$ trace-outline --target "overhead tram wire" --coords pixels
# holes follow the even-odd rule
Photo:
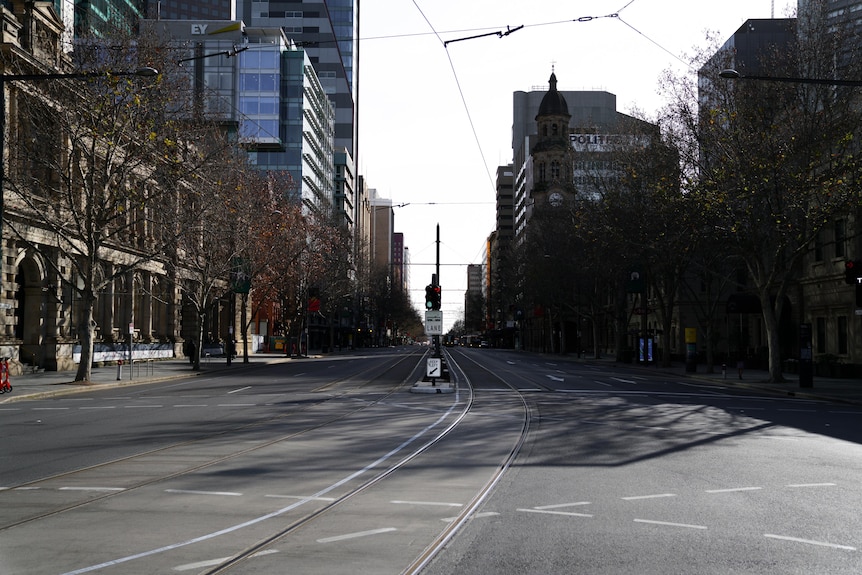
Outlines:
[[[447,48],[446,53],[461,100],[468,118],[469,124],[482,161],[483,166],[489,181],[492,190],[496,190],[496,184],[488,167],[484,152],[481,146],[472,116],[468,107],[464,93],[450,54]],[[446,48],[446,42],[442,39],[428,19],[418,4],[416,0],[413,0],[413,3],[435,35],[442,45]]]

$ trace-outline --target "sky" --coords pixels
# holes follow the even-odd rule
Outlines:
[[[366,0],[361,3],[358,99],[359,121],[358,171],[379,196],[393,201],[396,232],[402,232],[409,251],[411,299],[418,310],[424,309],[424,289],[435,270],[438,224],[440,232],[440,279],[445,333],[463,314],[468,264],[483,264],[486,240],[495,227],[496,166],[511,164],[513,92],[546,90],[552,70],[557,75],[559,91],[598,90],[616,94],[618,112],[656,117],[664,102],[658,92],[662,72],[693,73],[687,64],[692,54],[712,46],[708,32],[724,43],[747,19],[787,17],[795,12],[795,0],[390,0]],[[462,39],[489,33],[494,35],[470,39]],[[522,27],[501,37],[496,34]]]

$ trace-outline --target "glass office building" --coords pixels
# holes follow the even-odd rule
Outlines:
[[[215,114],[235,129],[252,162],[260,169],[276,174],[289,174],[297,184],[297,196],[308,210],[329,214],[334,204],[334,134],[335,112],[307,53],[287,39],[280,28],[245,27],[241,21],[146,20],[142,24],[188,48],[184,67],[188,69],[195,93],[201,98],[202,109]],[[232,50],[242,47],[235,57],[229,58],[217,53]]]

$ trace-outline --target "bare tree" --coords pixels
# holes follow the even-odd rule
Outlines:
[[[98,298],[117,279],[140,267],[149,265],[156,273],[164,271],[164,254],[183,231],[174,218],[178,196],[206,159],[193,152],[196,127],[181,121],[186,104],[183,81],[170,75],[171,63],[158,55],[167,54],[141,41],[135,49],[127,39],[122,39],[109,50],[80,50],[79,64],[91,77],[9,85],[12,106],[16,113],[10,119],[9,169],[5,183],[8,201],[3,223],[24,243],[51,253],[46,260],[60,280],[67,283],[80,299],[79,330],[81,356],[76,381],[87,382],[90,378],[96,330],[94,310]],[[159,69],[160,75],[148,79],[129,75],[129,71],[145,65]]]
[[[729,81],[717,76],[720,70],[733,64],[733,53],[720,53],[703,72],[698,91],[691,80],[672,77],[665,87],[674,95],[670,109],[676,123],[687,131],[680,138],[696,143],[696,151],[688,159],[698,172],[688,191],[712,222],[714,235],[728,254],[744,264],[761,306],[768,348],[769,381],[783,381],[779,329],[779,325],[789,288],[798,280],[801,260],[823,227],[858,204],[858,185],[862,154],[855,132],[861,121],[857,97],[845,89],[803,82]],[[772,76],[810,78],[834,78],[836,56],[842,53],[843,32],[822,28],[813,33],[798,36],[795,44],[779,54],[763,53],[762,59]],[[854,71],[846,67],[841,73],[853,76]]]

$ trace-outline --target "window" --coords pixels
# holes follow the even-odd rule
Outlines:
[[[845,256],[846,226],[846,221],[842,219],[834,221],[834,232],[835,254],[835,258],[841,258]]]
[[[837,331],[838,353],[843,355],[848,353],[848,318],[845,316],[839,316],[837,319]]]
[[[823,261],[823,250],[822,229],[816,236],[814,242],[814,261],[819,262]]]
[[[822,354],[826,352],[826,325],[825,318],[819,316],[816,320],[815,347],[815,353]]]

